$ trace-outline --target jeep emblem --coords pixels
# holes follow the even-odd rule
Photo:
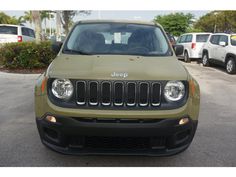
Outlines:
[[[124,78],[128,77],[128,73],[126,72],[113,72],[112,74],[111,72],[111,77],[119,77]]]

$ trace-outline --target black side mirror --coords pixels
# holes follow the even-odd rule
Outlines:
[[[183,45],[173,45],[173,48],[175,52],[176,56],[182,55],[184,51],[184,49]]]
[[[61,42],[54,42],[52,45],[52,50],[57,54],[58,54],[61,48],[63,43]]]

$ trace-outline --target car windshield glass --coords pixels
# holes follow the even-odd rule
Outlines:
[[[129,55],[134,55],[157,56],[168,56],[172,55],[172,52],[161,28],[154,26],[148,25],[144,25],[120,23],[93,23],[91,24],[78,24],[73,30],[65,44],[63,51],[64,53],[83,54],[94,54]]]
[[[0,34],[10,34],[17,35],[17,27],[7,26],[0,26]]]
[[[200,35],[196,35],[196,42],[206,42],[208,39],[209,38],[209,34],[202,34]]]
[[[236,35],[232,35],[231,38],[231,45],[236,46]]]

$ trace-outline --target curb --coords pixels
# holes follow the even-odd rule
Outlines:
[[[34,78],[39,76],[42,74],[27,74],[13,73],[8,73],[0,71],[0,78],[2,77],[6,77],[10,78],[8,77],[13,78],[31,78],[29,77],[33,78],[32,77]]]

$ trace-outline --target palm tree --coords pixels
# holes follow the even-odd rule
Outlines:
[[[33,23],[32,15],[32,11],[25,11],[24,14],[23,18],[26,23],[27,20],[30,24],[32,28],[32,21]]]
[[[76,15],[80,15],[84,14],[85,15],[89,15],[91,14],[91,10],[86,10],[76,11],[72,11],[64,10],[66,11],[62,11],[62,15],[61,22],[64,29],[66,36],[69,32],[69,28],[73,25],[73,19]]]
[[[17,18],[17,22],[18,24],[22,24],[26,22],[26,19],[25,21],[24,16],[21,16]]]
[[[18,18],[14,16],[9,16],[2,12],[0,12],[0,24],[13,24],[17,25],[21,24],[25,22],[22,16]]]
[[[41,22],[40,11],[31,11],[32,13],[32,20],[35,26],[35,30],[36,42],[40,42],[41,40],[42,24]]]
[[[55,18],[53,17],[55,16],[51,15],[51,11],[40,11],[40,16],[43,23],[44,21],[44,32],[46,35],[47,29],[47,19],[51,20],[49,19],[51,18]]]

